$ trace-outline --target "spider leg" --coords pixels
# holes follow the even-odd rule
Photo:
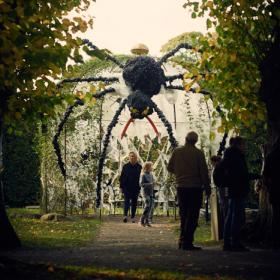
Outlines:
[[[160,59],[158,63],[161,65],[165,62],[168,61],[166,60],[175,54],[175,53],[181,49],[193,49],[193,47],[187,43],[182,43],[180,44],[175,48],[167,53]]]
[[[123,138],[126,133],[127,130],[131,122],[133,122],[133,118],[130,118],[126,124],[121,134],[121,140]]]
[[[177,74],[179,75],[166,76],[165,79],[166,82],[170,82],[171,83],[173,81],[177,79],[183,80],[184,74]]]
[[[226,140],[228,136],[228,132],[225,132],[223,136],[221,143],[220,141],[219,149],[217,153],[217,155],[222,156],[223,151],[225,150]]]
[[[185,91],[185,88],[182,86],[175,85],[177,86],[173,85],[170,85],[166,86],[166,89],[170,89],[179,90]]]
[[[173,134],[172,127],[171,125],[166,118],[163,113],[153,101],[151,99],[151,104],[153,109],[154,109],[158,116],[165,126],[167,130],[169,136],[169,140],[173,149],[177,147],[178,145],[178,144]]]
[[[96,203],[97,209],[100,205],[101,193],[101,186],[103,170],[104,162],[105,164],[106,151],[109,143],[112,130],[114,128],[118,121],[118,119],[127,102],[127,99],[124,99],[120,105],[113,118],[110,124],[108,125],[106,134],[105,135],[103,142],[103,146],[99,160],[98,167],[97,176],[97,180],[96,193],[97,191]]]
[[[101,77],[95,77],[79,78],[68,78],[61,81],[56,85],[59,87],[60,87],[65,83],[73,83],[88,82],[92,82],[101,81],[106,83],[113,82],[117,82],[120,80],[116,77],[105,77],[99,76]]]
[[[93,97],[98,99],[103,97],[108,93],[115,92],[115,89],[113,88],[107,88],[109,89],[104,89],[104,90],[99,92],[95,94],[93,94]]]
[[[118,60],[114,57],[112,56],[107,53],[103,54],[105,55],[106,59],[110,60],[120,67],[120,68],[124,68],[124,65]],[[87,39],[84,39],[83,42],[85,44],[89,47],[94,50],[99,50],[98,48]]]
[[[65,112],[63,117],[60,123],[59,123],[57,131],[53,138],[53,141],[52,141],[54,148],[56,154],[58,159],[58,165],[65,180],[66,178],[66,174],[65,165],[62,159],[61,150],[58,141],[60,135],[66,122],[68,119],[71,113],[73,112],[74,108],[80,105],[84,105],[84,103],[83,101],[78,99],[73,105],[69,106]]]
[[[179,90],[186,91],[184,87],[182,86],[169,85],[165,87],[167,88],[165,89],[170,89]],[[212,100],[212,96],[210,92],[205,90],[200,90],[198,93],[200,93],[204,95],[210,95],[210,99]],[[193,93],[197,93],[196,90],[195,88],[190,88],[188,91]]]
[[[56,133],[53,138],[53,141],[52,141],[55,152],[57,156],[58,164],[62,174],[66,180],[66,174],[65,165],[62,159],[61,151],[58,140],[65,124],[67,121],[70,115],[73,111],[75,107],[80,105],[84,105],[84,102],[79,99],[75,101],[75,103],[67,108],[61,121],[58,126],[57,132]],[[108,88],[93,95],[93,97],[98,99],[103,97],[108,93],[116,91],[112,88]]]
[[[158,138],[160,137],[160,134],[157,129],[154,123],[149,117],[150,116],[146,116],[147,119],[151,125],[155,132]]]

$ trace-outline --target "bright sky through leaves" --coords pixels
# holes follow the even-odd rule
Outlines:
[[[140,42],[145,44],[149,47],[151,55],[160,55],[160,47],[170,39],[184,32],[197,31],[205,33],[206,29],[205,19],[192,19],[189,10],[182,7],[186,0],[121,0],[96,0],[88,11],[95,17],[93,29],[82,36],[89,39],[100,48],[106,48],[115,53],[130,53],[131,47]]]

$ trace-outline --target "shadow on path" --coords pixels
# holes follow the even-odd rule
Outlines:
[[[192,252],[178,250],[176,237],[174,231],[174,225],[169,222],[169,218],[155,217],[155,222],[151,228],[141,226],[137,223],[123,223],[120,216],[110,216],[104,218],[99,234],[92,243],[85,247],[81,247],[70,249],[52,249],[24,248],[15,251],[3,252],[0,255],[5,256],[26,262],[44,262],[53,263],[57,265],[69,265],[88,266],[123,269],[141,269],[143,268],[174,272],[181,272],[191,275],[233,276],[242,277],[246,279],[280,279],[280,253],[266,250],[255,249],[248,252],[224,252],[218,247],[206,247],[201,251]]]

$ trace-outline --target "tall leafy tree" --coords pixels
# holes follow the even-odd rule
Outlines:
[[[200,70],[206,74],[204,83],[215,96],[215,100],[221,104],[226,109],[226,113],[221,130],[234,128],[238,131],[240,127],[247,127],[255,134],[261,125],[268,131],[267,136],[268,143],[273,144],[280,135],[280,116],[279,112],[280,100],[280,82],[279,78],[280,70],[280,2],[275,0],[260,1],[256,0],[212,0],[192,1],[188,0],[183,7],[192,9],[192,18],[208,15],[207,24],[209,31],[205,39],[201,40],[202,59],[200,65]],[[265,214],[262,218],[263,224],[267,225],[268,218],[267,203],[262,203],[260,212]],[[266,198],[261,201],[266,202]]]
[[[28,122],[37,118],[45,118],[53,113],[54,106],[62,101],[62,97],[57,93],[56,86],[54,81],[62,75],[66,68],[66,64],[70,58],[77,62],[83,61],[79,51],[80,40],[75,38],[75,32],[85,32],[92,23],[92,18],[78,15],[83,11],[88,10],[90,0],[31,0],[27,1],[21,0],[6,0],[0,2],[0,120],[0,169],[3,170],[2,145],[3,129],[4,125],[9,127],[10,132],[19,132],[17,122],[22,119]],[[16,247],[21,244],[7,217],[4,206],[1,199],[0,208],[0,247]]]

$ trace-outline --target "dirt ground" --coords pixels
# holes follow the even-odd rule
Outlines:
[[[123,269],[121,270],[146,268],[164,271],[182,272],[188,275],[234,276],[238,276],[248,279],[280,279],[280,252],[258,249],[253,249],[248,252],[223,252],[220,247],[215,246],[203,247],[203,251],[182,251],[177,249],[177,242],[174,230],[174,225],[169,222],[169,218],[156,217],[152,227],[143,227],[136,223],[123,223],[120,216],[110,216],[104,218],[103,222],[98,235],[88,246],[69,249],[23,248],[11,251],[1,252],[0,257],[6,257],[30,263],[51,263],[57,265],[67,265],[88,266]]]

